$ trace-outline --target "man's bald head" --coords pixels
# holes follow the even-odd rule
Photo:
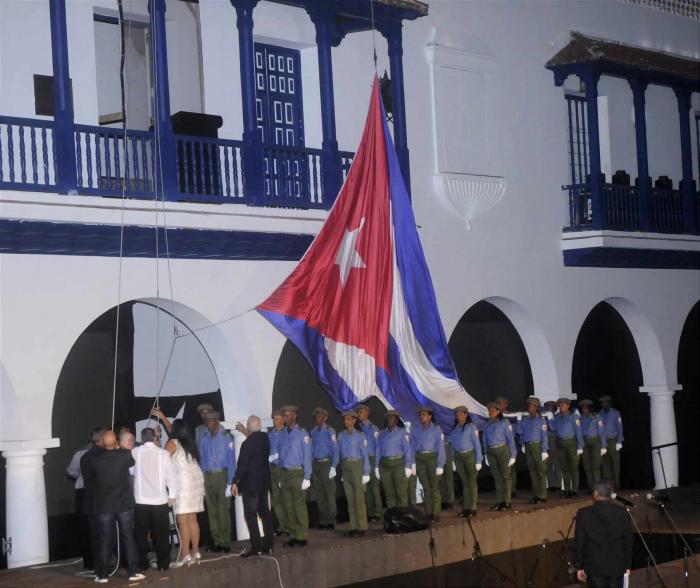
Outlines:
[[[117,448],[117,437],[113,431],[109,430],[104,433],[103,438],[104,448],[108,450],[112,450]]]

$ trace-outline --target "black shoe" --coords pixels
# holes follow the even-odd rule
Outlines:
[[[457,516],[463,518],[468,517],[469,515],[469,509],[464,509],[463,511],[459,512]]]
[[[533,503],[536,504],[542,504],[546,502],[546,499],[538,497],[536,497],[533,499]]]
[[[285,531],[277,531],[273,534],[276,536],[281,537],[286,537],[290,536],[289,532]]]
[[[477,511],[473,509],[469,509],[471,510],[468,510],[468,517],[473,517],[477,516]]]
[[[315,527],[319,530],[326,530],[327,528],[328,527],[324,524],[320,524]]]
[[[220,546],[220,551],[226,553],[230,553],[231,549],[231,547],[229,546]]]
[[[357,530],[355,534],[355,537],[361,537],[365,536],[365,533],[367,533],[363,530]]]
[[[299,547],[303,547],[307,545],[307,540],[295,540],[295,545]]]
[[[262,555],[262,550],[255,550],[251,548],[251,549],[248,550],[243,552],[240,557],[245,558]]]
[[[503,503],[498,503],[493,505],[488,509],[491,511],[498,511]]]
[[[511,493],[511,497],[517,497],[517,491],[513,490]]]
[[[290,539],[290,540],[284,543],[284,546],[287,547],[293,547],[297,546],[297,540],[293,538]]]
[[[440,515],[436,514],[432,514],[434,515],[431,515],[431,520],[434,522],[439,522],[440,520]]]
[[[271,555],[273,552],[273,547],[271,546],[267,547],[263,547],[261,551],[261,555]]]
[[[348,531],[343,534],[344,537],[348,538],[352,538],[356,536],[358,532],[358,531],[354,529]]]
[[[219,553],[223,550],[222,549],[221,547],[216,545],[211,545],[213,546],[209,546],[206,548],[206,552],[211,553]]]
[[[570,493],[570,497],[573,498],[579,497],[578,496],[578,492],[576,491],[571,491]]]
[[[452,510],[453,507],[453,503],[451,502],[444,502],[446,503],[442,503],[441,506],[442,510]]]
[[[500,509],[498,510],[503,511],[510,511],[512,508],[511,503],[502,503]]]
[[[372,516],[374,517],[368,517],[368,522],[380,522],[381,520],[381,518]]]

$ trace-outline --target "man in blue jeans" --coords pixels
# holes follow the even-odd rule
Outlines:
[[[113,530],[116,522],[124,549],[124,556],[127,562],[129,581],[137,581],[145,578],[138,568],[138,560],[137,549],[134,537],[134,510],[135,504],[129,470],[135,463],[130,451],[118,448],[116,434],[112,431],[106,431],[103,436],[104,452],[92,458],[92,474],[94,478],[96,511],[95,520],[98,546],[95,570],[95,583],[108,583],[110,559],[114,546],[114,535]]]

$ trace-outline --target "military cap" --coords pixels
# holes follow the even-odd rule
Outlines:
[[[604,395],[598,398],[599,403],[600,402],[612,402],[612,400],[611,396],[607,395]]]
[[[357,405],[355,410],[358,411],[363,409],[368,411],[369,412],[370,410],[368,406],[364,404],[361,404]]]
[[[454,413],[461,412],[467,413],[469,412],[466,406],[461,405],[456,407],[453,410]]]
[[[396,418],[400,418],[400,414],[399,411],[395,410],[390,410],[385,413],[385,418],[389,416],[395,416]]]
[[[279,409],[275,409],[277,410],[273,410],[271,414],[272,417],[279,416],[283,416],[283,411]]]
[[[532,396],[526,399],[526,405],[533,404],[538,407],[542,406],[541,405],[540,399],[536,397]]]
[[[419,414],[422,412],[426,412],[430,414],[433,414],[433,408],[430,406],[424,405],[426,406],[421,406],[418,408],[418,412]]]
[[[570,399],[565,397],[562,397],[557,400],[557,404],[560,404],[565,403],[571,405],[571,401]]]
[[[557,402],[553,400],[549,400],[544,403],[544,407],[554,406],[555,407],[557,406]]]
[[[329,414],[327,410],[321,407],[318,407],[313,410],[312,416],[316,416],[317,414],[321,414],[328,418]]]
[[[204,420],[220,420],[221,414],[217,411],[213,411],[208,412],[204,417],[203,416]]]
[[[197,406],[197,412],[200,413],[205,410],[211,411],[214,410],[212,405],[207,403],[204,403]]]
[[[292,405],[286,405],[281,408],[282,413],[283,412],[291,412],[298,413],[298,406]]]
[[[347,410],[342,412],[342,417],[352,417],[357,419],[358,418],[358,414],[356,411],[352,410]]]
[[[496,403],[509,403],[509,401],[507,398],[503,397],[496,397],[494,401]]]
[[[499,410],[500,410],[500,407],[498,403],[494,401],[487,403],[487,408],[495,408]]]
[[[583,399],[578,402],[579,406],[587,405],[589,406],[593,406],[593,401],[589,399]]]

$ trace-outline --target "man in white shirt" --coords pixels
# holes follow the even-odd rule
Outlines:
[[[152,534],[156,550],[158,570],[165,570],[169,568],[171,559],[169,536],[169,505],[174,504],[177,488],[171,458],[168,452],[156,444],[156,431],[152,428],[144,428],[141,434],[142,445],[133,449],[132,454],[135,460],[134,473],[135,520],[135,532],[141,569],[148,569],[147,552],[149,530]]]

